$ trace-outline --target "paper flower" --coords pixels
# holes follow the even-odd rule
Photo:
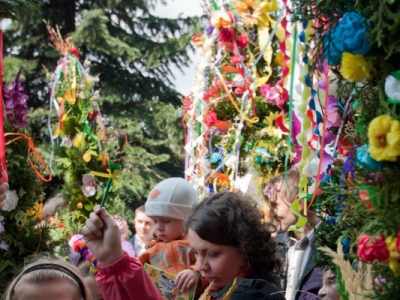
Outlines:
[[[6,114],[8,120],[14,128],[19,129],[24,129],[27,125],[26,121],[30,118],[27,114],[28,107],[27,102],[28,96],[24,92],[24,88],[19,80],[20,71],[18,73],[14,81],[6,87],[4,89],[5,115]]]
[[[370,69],[363,55],[356,54],[352,54],[345,51],[342,56],[342,63],[341,67],[340,72],[345,79],[350,82],[360,82],[365,80],[370,77]]]
[[[385,92],[388,98],[389,102],[393,103],[394,104],[400,104],[400,70],[393,73],[386,78],[385,83]]]
[[[230,27],[232,24],[231,18],[227,12],[220,10],[216,10],[218,11],[215,11],[211,18],[211,24],[212,26],[217,28],[226,27]]]
[[[257,0],[235,0],[234,3],[236,11],[240,14],[246,27],[250,27],[257,24],[258,22],[258,18],[260,14],[260,10],[259,1]]]
[[[385,236],[381,234],[375,237],[375,240],[372,240],[367,234],[363,234],[360,238],[358,244],[357,255],[363,260],[368,262],[372,262],[376,260],[381,261],[379,262],[385,261],[390,258],[390,254],[385,241]]]
[[[225,28],[221,28],[219,35],[220,40],[223,42],[228,42],[232,41],[234,35],[233,30]]]
[[[355,12],[349,12],[344,14],[342,20],[325,36],[324,43],[324,55],[330,66],[334,66],[339,63],[343,52],[348,52],[354,54],[359,54],[366,55],[370,50],[370,44],[368,38],[366,37],[367,27],[365,23],[365,18],[361,15]]]
[[[69,135],[65,135],[62,139],[61,144],[60,142],[60,146],[65,146],[63,147],[71,148],[72,146],[72,142]]]
[[[94,175],[89,173],[90,174],[85,174],[82,179],[83,184],[82,189],[83,194],[87,197],[91,197],[91,196],[95,195],[96,191],[96,186],[97,186]]]
[[[356,165],[365,169],[367,169],[372,171],[377,170],[381,170],[382,168],[382,163],[378,162],[371,157],[368,151],[368,145],[366,144],[356,149]]]
[[[260,89],[260,93],[263,95],[265,100],[270,103],[277,104],[280,100],[280,94],[278,89],[269,85],[270,84],[264,84]]]
[[[17,207],[19,198],[15,190],[7,190],[6,195],[6,199],[2,208],[3,211],[7,211],[9,212],[13,210]]]
[[[246,48],[248,44],[249,40],[249,39],[247,35],[242,33],[243,34],[240,34],[237,38],[237,42],[238,46],[242,48]]]
[[[208,126],[210,127],[214,125],[216,123],[217,119],[217,114],[212,110],[210,110],[207,114],[204,119],[204,123]]]
[[[6,243],[5,241],[1,241],[0,245],[0,249],[7,251],[9,247]]]
[[[389,266],[392,271],[396,273],[398,273],[400,270],[399,256],[400,256],[396,246],[397,242],[397,237],[394,237],[390,236],[386,238],[385,242],[390,254],[389,262]]]
[[[390,161],[394,162],[400,154],[400,122],[387,115],[382,115],[372,120],[369,126],[368,132],[369,146],[368,151],[373,159],[380,161]]]

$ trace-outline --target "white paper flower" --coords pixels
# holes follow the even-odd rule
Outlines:
[[[71,148],[72,146],[72,142],[69,135],[67,135],[63,137],[61,142],[60,146],[64,146],[68,148]]]
[[[3,211],[7,211],[9,212],[15,209],[18,204],[19,198],[15,190],[7,190],[6,195],[6,199],[2,208]]]
[[[91,196],[95,195],[96,191],[96,186],[97,186],[94,175],[89,173],[90,174],[85,174],[82,179],[83,184],[82,189],[83,194],[87,197],[91,197]]]
[[[400,104],[400,80],[395,77],[395,76],[390,75],[386,78],[385,83],[385,92],[391,103],[396,104]]]

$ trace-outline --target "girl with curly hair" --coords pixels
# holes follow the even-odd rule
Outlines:
[[[196,255],[198,266],[201,271],[201,275],[211,283],[200,299],[212,300],[217,299],[228,299],[232,300],[247,299],[285,299],[279,291],[279,280],[277,274],[280,268],[281,264],[277,247],[275,240],[271,237],[271,232],[268,224],[264,223],[262,213],[253,205],[251,200],[231,192],[222,192],[211,196],[196,205],[186,221],[191,246]]]

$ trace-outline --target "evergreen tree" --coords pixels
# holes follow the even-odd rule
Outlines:
[[[40,10],[24,15],[23,21],[14,21],[5,32],[4,43],[6,57],[4,63],[5,81],[10,82],[19,68],[23,69],[21,78],[30,97],[28,104],[34,110],[29,125],[37,145],[41,144],[43,155],[49,157],[49,134],[47,129],[48,101],[50,97],[45,76],[45,68],[52,73],[59,57],[57,52],[48,45],[50,41],[44,20],[53,26],[58,25],[62,36],[71,35],[82,59],[87,58],[92,62],[91,74],[100,74],[100,81],[96,88],[100,90],[101,114],[107,117],[107,125],[118,128],[127,133],[129,145],[126,150],[121,181],[123,188],[119,190],[120,197],[127,202],[134,201],[134,207],[144,200],[150,188],[164,177],[183,175],[183,161],[179,154],[184,152],[178,148],[183,141],[177,108],[180,104],[182,96],[176,91],[168,78],[171,74],[170,67],[174,65],[179,68],[188,64],[189,60],[190,38],[197,30],[198,18],[184,18],[170,19],[155,17],[151,12],[158,1],[132,0],[82,0],[78,1],[66,0],[51,0],[40,6]],[[49,189],[53,190],[56,184],[63,181],[55,179]],[[167,5],[166,1],[160,3]]]

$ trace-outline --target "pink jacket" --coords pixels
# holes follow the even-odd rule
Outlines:
[[[98,270],[96,280],[104,299],[109,300],[162,300],[161,294],[151,280],[140,262],[135,258],[131,257],[125,252],[123,257],[112,265],[103,266],[99,262],[97,266]]]

